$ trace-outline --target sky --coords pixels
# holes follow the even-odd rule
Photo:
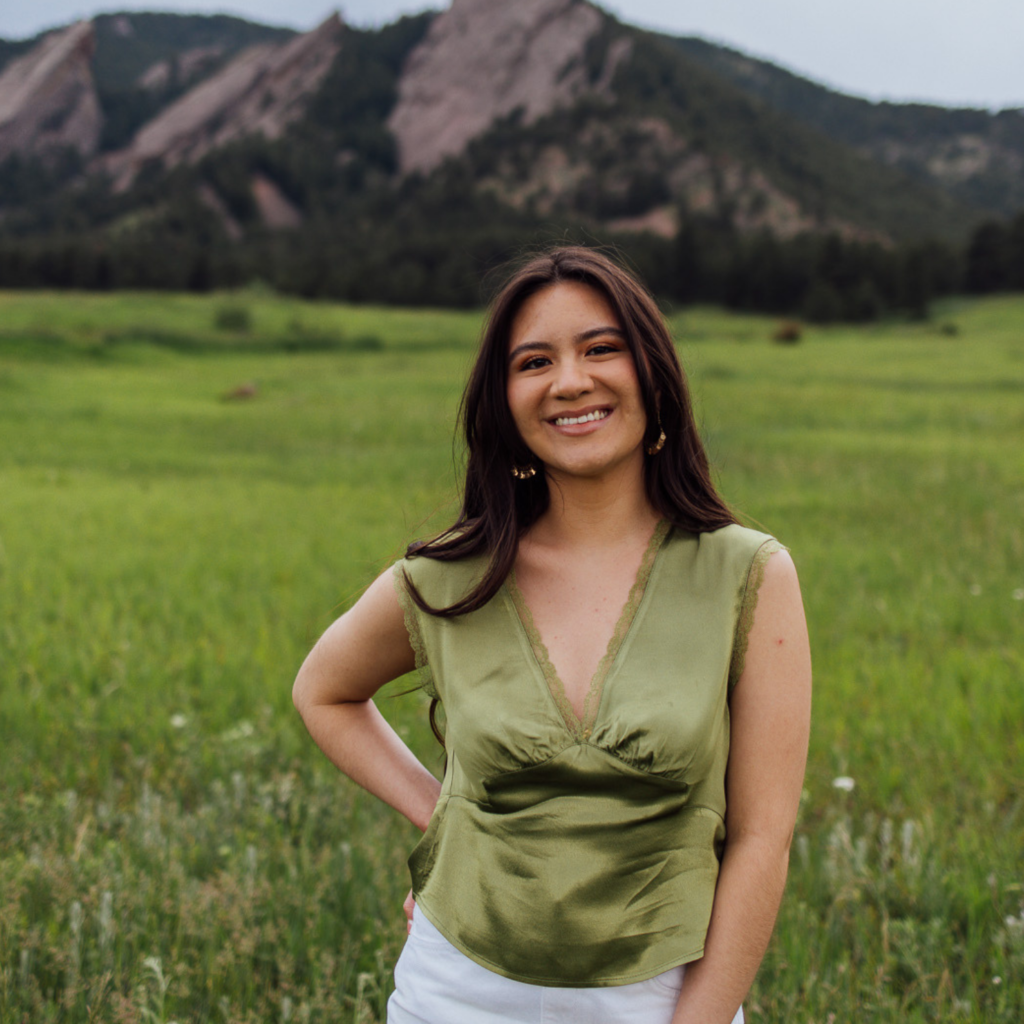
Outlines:
[[[1024,0],[972,0],[971,4],[928,0],[704,0],[604,0],[600,5],[624,21],[681,35],[698,35],[771,61],[844,92],[873,99],[909,100],[994,109],[1024,106]],[[20,38],[97,13],[132,9],[235,14],[261,22],[309,30],[337,8],[352,25],[377,25],[391,21],[401,14],[448,5],[442,0],[352,0],[341,3],[319,0],[111,0],[0,0],[0,38]]]

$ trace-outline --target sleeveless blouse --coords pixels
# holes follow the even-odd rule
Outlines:
[[[408,859],[418,908],[448,941],[478,964],[507,977],[533,984],[564,987],[614,986],[644,980],[702,956],[725,837],[725,773],[729,748],[728,692],[740,673],[766,559],[781,546],[767,535],[734,524],[710,533],[690,534],[663,523],[657,528],[578,719],[565,694],[512,575],[484,608],[451,620],[430,615],[413,604],[406,578],[433,607],[449,605],[469,591],[487,566],[483,556],[451,563],[415,557],[396,562],[394,577],[424,689],[444,704],[448,758],[441,793],[427,831]]]

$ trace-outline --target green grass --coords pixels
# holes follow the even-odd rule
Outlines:
[[[479,327],[478,315],[314,305],[253,292],[214,296],[0,294],[0,1021],[380,1021],[400,945],[412,828],[336,775],[312,746],[290,704],[290,682],[312,640],[407,543],[452,513],[455,482],[452,421]],[[801,574],[815,657],[815,711],[810,761],[787,893],[775,938],[747,1007],[750,1021],[1020,1021],[1024,1014],[1024,504],[1024,298],[945,304],[929,324],[809,330],[796,346],[770,343],[773,321],[696,308],[672,318],[722,488],[738,509],[790,546]],[[441,769],[420,696],[383,696],[380,706],[430,767]],[[223,396],[252,383],[256,394],[243,401]],[[832,786],[843,774],[856,780],[850,794]]]

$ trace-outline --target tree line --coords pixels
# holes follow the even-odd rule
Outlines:
[[[163,216],[121,232],[55,230],[42,235],[0,238],[0,288],[207,290],[238,287],[257,280],[281,292],[305,297],[406,305],[469,307],[484,301],[488,271],[529,248],[565,241],[614,247],[633,265],[660,298],[680,303],[715,303],[734,309],[801,317],[811,322],[870,321],[892,314],[924,317],[932,300],[950,294],[1024,290],[1024,212],[1008,223],[990,221],[978,226],[963,249],[938,241],[889,246],[843,239],[838,235],[803,235],[787,241],[764,234],[744,235],[716,219],[688,218],[674,240],[650,235],[615,235],[566,223],[525,222],[510,209],[486,197],[464,198],[461,212],[421,180],[402,201],[367,203],[360,216],[332,218],[288,232],[249,227],[243,241],[230,241],[206,207],[193,200],[174,204]]]

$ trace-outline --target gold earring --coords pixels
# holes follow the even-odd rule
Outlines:
[[[536,469],[533,465],[522,468],[513,465],[511,472],[515,479],[520,481],[530,479],[536,475]]]
[[[664,448],[667,438],[663,428],[662,428],[659,419],[659,428],[660,432],[657,440],[653,445],[646,447],[646,453],[653,456],[657,454]]]

